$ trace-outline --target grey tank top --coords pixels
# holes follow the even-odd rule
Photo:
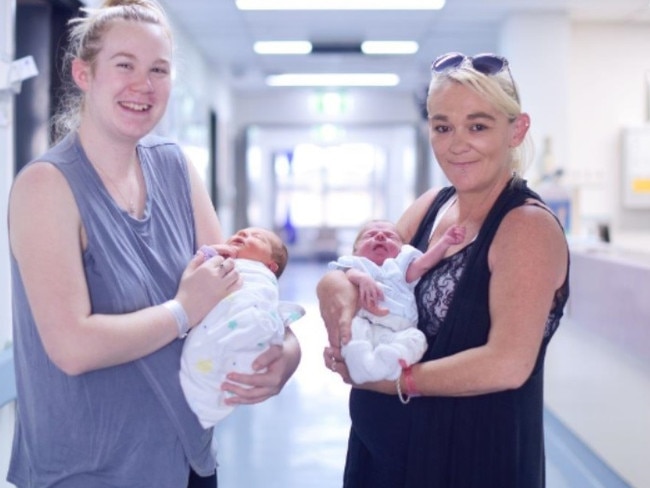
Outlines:
[[[215,461],[210,449],[212,430],[204,430],[186,403],[180,385],[179,372],[182,341],[177,340],[148,356],[136,361],[75,376],[67,376],[50,361],[44,350],[31,313],[17,264],[12,255],[13,322],[17,391],[16,429],[8,479],[20,487],[161,487],[178,488],[187,484],[190,463],[199,474],[207,475],[214,471]],[[134,219],[116,205],[85,155],[76,134],[70,134],[38,160],[53,163],[64,175],[73,192],[88,239],[83,262],[93,313],[122,314],[161,303],[175,295],[181,275],[196,248],[194,222],[186,163],[177,145],[157,137],[146,137],[137,148],[147,190],[145,211],[142,219]]]

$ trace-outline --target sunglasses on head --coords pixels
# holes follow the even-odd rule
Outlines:
[[[489,53],[483,53],[472,57],[456,52],[452,52],[439,56],[432,64],[431,69],[433,73],[439,74],[456,69],[467,63],[475,70],[487,76],[497,75],[503,71],[507,72],[510,78],[514,92],[515,98],[519,103],[519,98],[513,78],[509,68],[508,60],[504,57]]]

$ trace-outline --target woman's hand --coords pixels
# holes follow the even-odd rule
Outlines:
[[[341,354],[341,349],[338,347],[333,347],[324,347],[323,356],[325,366],[333,372],[339,374],[345,383],[352,385],[353,383],[346,364]]]
[[[252,365],[254,373],[248,374],[232,372],[227,375],[227,381],[221,385],[221,389],[233,394],[224,402],[229,405],[253,404],[262,402],[279,393],[296,369],[299,363],[301,354],[300,347],[296,338],[292,331],[288,327],[283,346],[274,345],[256,358]]]
[[[188,316],[191,326],[198,324],[213,307],[224,298],[242,286],[242,279],[237,271],[233,260],[219,256],[206,259],[202,252],[197,252],[184,271],[181,278],[176,298],[183,306]]]
[[[361,384],[356,384],[349,375],[349,371],[345,362],[340,353],[340,348],[324,347],[323,356],[325,366],[333,372],[339,374],[344,382],[356,388],[392,395],[396,394],[396,382],[387,380],[374,382],[369,382]]]

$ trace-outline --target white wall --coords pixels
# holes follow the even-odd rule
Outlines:
[[[232,150],[233,142],[229,130],[233,111],[230,90],[227,84],[228,79],[221,66],[209,66],[203,55],[193,46],[185,32],[180,27],[174,26],[174,32],[176,47],[175,59],[174,88],[166,115],[159,127],[160,132],[177,140],[182,143],[203,145],[207,148],[209,141],[207,118],[211,109],[217,113],[217,137],[216,158],[219,163],[216,181],[220,195],[219,215],[226,235],[233,229],[231,224],[234,212],[234,195],[232,190],[234,177],[231,164],[225,164],[233,160]]]
[[[10,336],[11,326],[11,305],[9,251],[6,221],[8,195],[14,172],[13,125],[13,98],[5,93],[0,93],[0,218],[2,222],[0,226],[0,348],[4,347]],[[14,0],[1,0],[0,5],[0,62],[14,60],[14,33],[15,25],[14,20],[15,4]],[[13,486],[6,483],[4,479],[7,469],[13,430],[14,414],[13,405],[9,405],[0,410],[0,487]]]
[[[13,163],[14,159],[13,138],[13,98],[8,92],[0,92],[0,215],[6,216],[7,212],[7,202],[9,190],[13,177]],[[10,313],[11,307],[9,288],[10,279],[7,231],[6,225],[1,225],[0,231],[0,349],[9,338],[11,317]],[[5,0],[0,5],[0,54],[0,62],[6,62],[14,59],[14,2]]]
[[[621,204],[621,133],[625,127],[638,127],[648,124],[648,96],[647,77],[650,72],[650,26],[632,23],[620,24],[591,24],[581,23],[573,25],[571,49],[569,113],[569,134],[571,143],[568,157],[572,180],[579,188],[579,206],[586,225],[597,219],[612,222],[614,241],[619,236],[639,234],[640,238],[650,233],[650,210],[626,211]]]
[[[544,139],[549,137],[552,141],[553,153],[558,164],[562,166],[567,159],[569,140],[567,116],[568,112],[568,95],[570,36],[571,25],[568,16],[563,13],[515,14],[507,19],[501,29],[500,50],[509,60],[512,72],[518,86],[523,109],[531,118],[530,135],[533,141],[534,152],[529,155],[531,166],[526,175],[534,185],[543,172],[541,160]]]

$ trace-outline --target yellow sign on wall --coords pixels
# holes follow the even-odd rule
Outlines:
[[[650,209],[650,126],[628,128],[623,130],[622,151],[622,169],[621,173],[623,194],[622,199],[624,207],[634,209]]]
[[[650,178],[639,178],[632,181],[632,191],[635,193],[650,193]]]

